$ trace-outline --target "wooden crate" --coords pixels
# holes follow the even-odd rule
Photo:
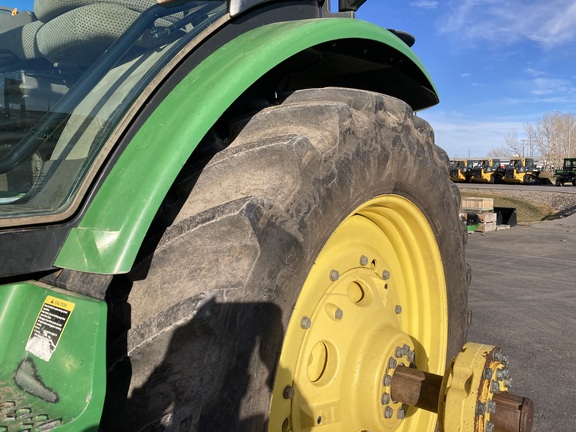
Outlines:
[[[465,198],[462,198],[461,206],[463,212],[469,211],[478,212],[492,212],[494,208],[493,198],[484,198],[469,197]]]
[[[497,221],[497,214],[494,212],[484,212],[482,213],[478,213],[478,217],[479,217],[482,223],[495,222]]]
[[[497,226],[495,221],[493,222],[487,222],[479,224],[476,229],[477,232],[491,232],[496,231]]]

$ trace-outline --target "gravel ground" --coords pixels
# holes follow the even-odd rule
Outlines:
[[[535,404],[535,416],[533,432],[545,432],[576,431],[576,397],[574,391],[576,387],[576,252],[576,214],[532,225],[514,227],[509,230],[482,234],[478,233],[470,234],[466,252],[467,260],[472,268],[472,279],[469,296],[469,306],[472,312],[472,322],[469,332],[469,340],[501,346],[510,357],[510,366],[514,382],[511,392],[532,398]],[[574,208],[573,203],[564,196],[551,193],[536,194],[531,191],[530,198],[549,203],[559,211]]]

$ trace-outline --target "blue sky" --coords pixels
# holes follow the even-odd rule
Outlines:
[[[417,38],[413,48],[431,73],[440,94],[440,105],[418,113],[435,128],[437,144],[444,148],[451,157],[483,157],[492,148],[505,146],[504,136],[515,128],[519,139],[527,138],[523,128],[526,123],[535,123],[546,113],[557,111],[565,114],[576,113],[576,3],[572,0],[407,0],[368,0],[358,13],[358,17],[386,27],[408,31]]]
[[[440,94],[440,105],[418,113],[435,128],[437,144],[447,151],[450,157],[484,157],[490,149],[505,146],[504,135],[515,129],[519,139],[525,139],[524,124],[537,122],[546,112],[576,113],[576,2],[568,0],[367,0],[358,13],[358,17],[385,27],[407,31],[416,37],[415,51],[431,73]],[[33,0],[4,0],[3,5],[30,10]]]

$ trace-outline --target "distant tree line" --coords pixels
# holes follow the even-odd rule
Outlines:
[[[576,157],[576,114],[565,114],[558,111],[546,114],[534,124],[528,123],[524,124],[524,131],[528,139],[519,139],[516,128],[511,130],[504,136],[505,145],[491,150],[487,156],[491,158],[514,157],[533,157],[537,156],[542,158],[546,168],[562,166],[564,157]]]

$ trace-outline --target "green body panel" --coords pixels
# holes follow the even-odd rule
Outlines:
[[[20,283],[0,286],[0,431],[47,430],[40,425],[54,421],[59,424],[58,431],[97,431],[104,402],[106,375],[106,303],[38,283]],[[38,332],[52,331],[60,336],[48,360],[40,358],[27,345],[35,327]],[[60,310],[61,300],[74,307],[65,322],[55,311]],[[46,308],[47,299],[53,298],[54,307]],[[64,323],[63,330],[58,330],[58,323]]]
[[[279,63],[305,49],[327,41],[352,38],[373,40],[388,45],[401,52],[421,69],[431,83],[431,79],[413,52],[393,34],[375,25],[353,19],[334,18],[277,23],[255,29],[236,38],[215,52],[191,72],[164,100],[137,133],[110,173],[78,227],[72,230],[55,263],[59,267],[94,273],[111,274],[128,272],[131,268],[144,237],[162,201],[183,165],[206,133],[233,102],[258,79]]]

